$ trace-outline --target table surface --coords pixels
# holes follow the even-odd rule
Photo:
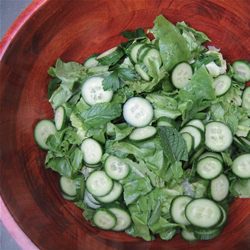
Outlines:
[[[16,18],[32,1],[33,0],[0,0],[0,38],[2,39],[7,30]],[[20,247],[11,236],[7,229],[4,226],[2,222],[3,216],[3,210],[4,209],[0,208],[0,249],[3,250],[18,250],[22,249]]]

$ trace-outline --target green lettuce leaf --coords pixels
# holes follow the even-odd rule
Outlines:
[[[183,37],[180,32],[172,23],[167,20],[166,20],[164,16],[160,15],[155,19],[153,28],[151,31],[155,37],[157,40],[158,38],[158,44],[161,56],[164,66],[167,71],[171,70],[175,65],[183,61],[189,61],[191,58],[191,54],[186,41]]]
[[[230,186],[230,192],[231,192],[233,196],[243,198],[250,198],[250,179],[245,179],[247,180],[241,179],[237,179],[233,181],[232,182]]]

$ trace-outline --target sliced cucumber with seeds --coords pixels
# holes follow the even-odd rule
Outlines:
[[[149,101],[141,97],[132,97],[124,104],[123,109],[123,116],[126,122],[131,125],[135,127],[142,127],[146,126],[152,121],[153,117],[153,108]]]
[[[229,192],[229,181],[227,177],[223,174],[220,175],[211,181],[210,186],[210,190],[212,199],[216,201],[220,201],[224,200],[227,196]]]
[[[66,112],[64,108],[64,107],[61,106],[59,107],[55,110],[55,115],[54,117],[56,129],[59,130],[63,129],[66,121]]]
[[[171,79],[173,84],[176,88],[181,89],[185,87],[189,82],[192,77],[193,73],[193,71],[191,65],[185,62],[182,62],[175,66],[175,67],[172,72]]]
[[[233,139],[232,133],[228,126],[221,122],[214,121],[216,122],[211,122],[206,125],[205,138],[205,145],[211,150],[217,152],[221,152],[225,150],[231,146]]]
[[[200,198],[192,201],[186,206],[185,213],[186,217],[191,224],[198,227],[203,228],[210,228],[214,226],[220,221],[221,217],[221,211],[219,207],[216,203],[211,200],[204,198]]]
[[[188,152],[190,153],[193,149],[194,145],[194,139],[193,137],[190,133],[185,132],[181,133],[181,134],[186,143]]]
[[[130,140],[139,141],[147,139],[155,135],[157,131],[155,127],[151,126],[147,126],[142,128],[137,128],[133,130],[129,136],[129,138]]]
[[[114,214],[116,218],[116,224],[112,229],[112,230],[117,231],[123,231],[128,228],[131,224],[131,218],[127,211],[126,211],[123,209],[116,207],[112,208],[107,209]]]
[[[238,156],[233,162],[232,166],[232,170],[235,175],[241,178],[250,178],[250,154],[245,154]]]
[[[242,107],[246,108],[250,113],[250,87],[248,87],[246,88],[245,89],[242,96]]]
[[[121,59],[124,54],[123,50],[119,47],[114,47],[104,52],[98,56],[96,58],[97,61],[104,65],[112,65],[116,63]]]
[[[95,171],[90,174],[86,181],[86,186],[88,190],[92,195],[97,196],[104,196],[108,194],[112,189],[113,185],[113,182],[111,178],[103,171]]]
[[[99,163],[101,161],[102,155],[102,148],[99,143],[95,140],[90,138],[88,138],[84,140],[81,146],[81,150],[83,153],[83,159],[85,163],[89,164],[88,166]]]
[[[250,66],[248,62],[242,61],[235,61],[232,66],[233,67],[234,73],[233,78],[237,81],[241,82],[245,82],[250,81]]]
[[[112,190],[106,195],[101,197],[97,197],[98,201],[100,201],[102,203],[109,203],[113,202],[119,198],[121,196],[122,192],[123,189],[121,184],[117,182],[114,182]]]
[[[198,119],[194,119],[190,121],[186,124],[192,126],[193,126],[199,129],[204,132],[205,131],[205,127],[202,121]]]
[[[120,180],[124,178],[128,175],[129,171],[129,166],[125,163],[119,158],[115,156],[109,156],[106,160],[105,165],[104,167],[107,174],[109,176],[113,179],[116,180]]]
[[[48,147],[46,143],[47,140],[50,135],[54,135],[56,132],[56,128],[53,122],[45,119],[46,120],[42,120],[37,123],[34,130],[34,138],[37,144],[43,149],[48,150]]]
[[[103,88],[103,84],[102,83],[104,79],[103,77],[96,76],[94,77],[89,78],[83,83],[82,92],[82,96],[86,103],[90,105],[94,105],[98,103],[103,103],[111,101],[113,95],[113,91],[111,90],[106,90],[106,92]]]
[[[193,126],[189,126],[191,125],[187,126],[181,129],[180,133],[188,133],[192,135],[194,139],[194,149],[197,149],[200,144],[201,144],[202,140],[202,136],[201,131],[197,128]]]
[[[93,221],[96,226],[100,228],[105,230],[109,230],[115,227],[117,220],[114,214],[109,211],[109,210],[102,208],[96,211],[93,217]]]
[[[231,82],[232,82],[230,77],[227,75],[222,75],[218,76],[218,77],[214,79],[213,83],[213,87],[215,91],[216,96],[221,96],[227,93],[227,92],[230,88],[231,86]]]
[[[196,170],[200,177],[201,177],[204,179],[210,180],[215,178],[216,177],[222,172],[223,168],[221,161],[216,158],[210,157],[206,157],[198,161]]]
[[[185,209],[187,205],[192,199],[191,197],[187,196],[177,196],[179,197],[174,198],[171,204],[171,206],[170,210],[171,216],[174,221],[179,224],[185,225],[189,225],[190,224],[185,215]]]

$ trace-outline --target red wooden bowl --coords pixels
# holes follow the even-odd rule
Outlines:
[[[170,241],[163,241],[159,239],[149,243],[129,236],[124,233],[115,233],[101,230],[94,228],[82,218],[81,211],[72,204],[62,199],[59,191],[57,174],[44,169],[44,154],[35,144],[33,138],[33,128],[38,120],[48,117],[52,117],[52,111],[47,99],[47,91],[48,79],[47,70],[55,61],[59,57],[65,60],[75,60],[81,62],[92,54],[114,46],[122,41],[120,33],[125,30],[140,27],[151,27],[155,17],[161,13],[174,22],[184,20],[196,28],[207,33],[212,40],[214,45],[221,48],[224,55],[229,62],[241,58],[250,60],[250,5],[248,0],[173,0],[70,0],[35,0],[18,19],[6,35],[1,43],[0,96],[0,119],[1,161],[0,188],[1,197],[15,220],[32,241],[41,249],[83,249],[88,250],[133,249],[140,250],[153,249],[157,250],[164,249],[250,249],[250,199],[237,199],[231,206],[228,224],[220,237],[208,242],[187,243],[178,236]]]

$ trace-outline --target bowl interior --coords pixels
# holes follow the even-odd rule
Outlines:
[[[129,236],[123,233],[116,233],[98,230],[85,221],[82,217],[81,211],[72,204],[62,199],[58,184],[58,175],[44,168],[44,161],[45,153],[38,149],[33,140],[33,130],[37,121],[44,118],[52,117],[52,111],[47,99],[47,89],[49,78],[47,74],[48,68],[53,65],[58,57],[66,61],[72,60],[82,62],[90,55],[112,47],[124,40],[120,35],[121,31],[134,29],[139,27],[150,28],[156,16],[162,13],[172,22],[183,21],[204,32],[211,38],[214,45],[220,48],[226,59],[230,62],[239,58],[250,59],[249,19],[250,5],[245,1],[194,0],[186,1],[178,0],[174,1],[166,0],[149,1],[139,0],[118,0],[78,1],[47,0],[32,14],[12,40],[1,59],[0,77],[1,81],[0,92],[0,115],[1,165],[0,186],[1,196],[14,218],[23,230],[39,248],[44,249],[128,249],[188,249],[194,247],[200,249],[221,249],[225,247],[229,249],[248,249],[250,242],[250,200],[235,200],[231,207],[228,225],[220,237],[212,241],[189,244],[177,236],[169,242],[165,242],[158,239],[153,242],[146,242]]]

